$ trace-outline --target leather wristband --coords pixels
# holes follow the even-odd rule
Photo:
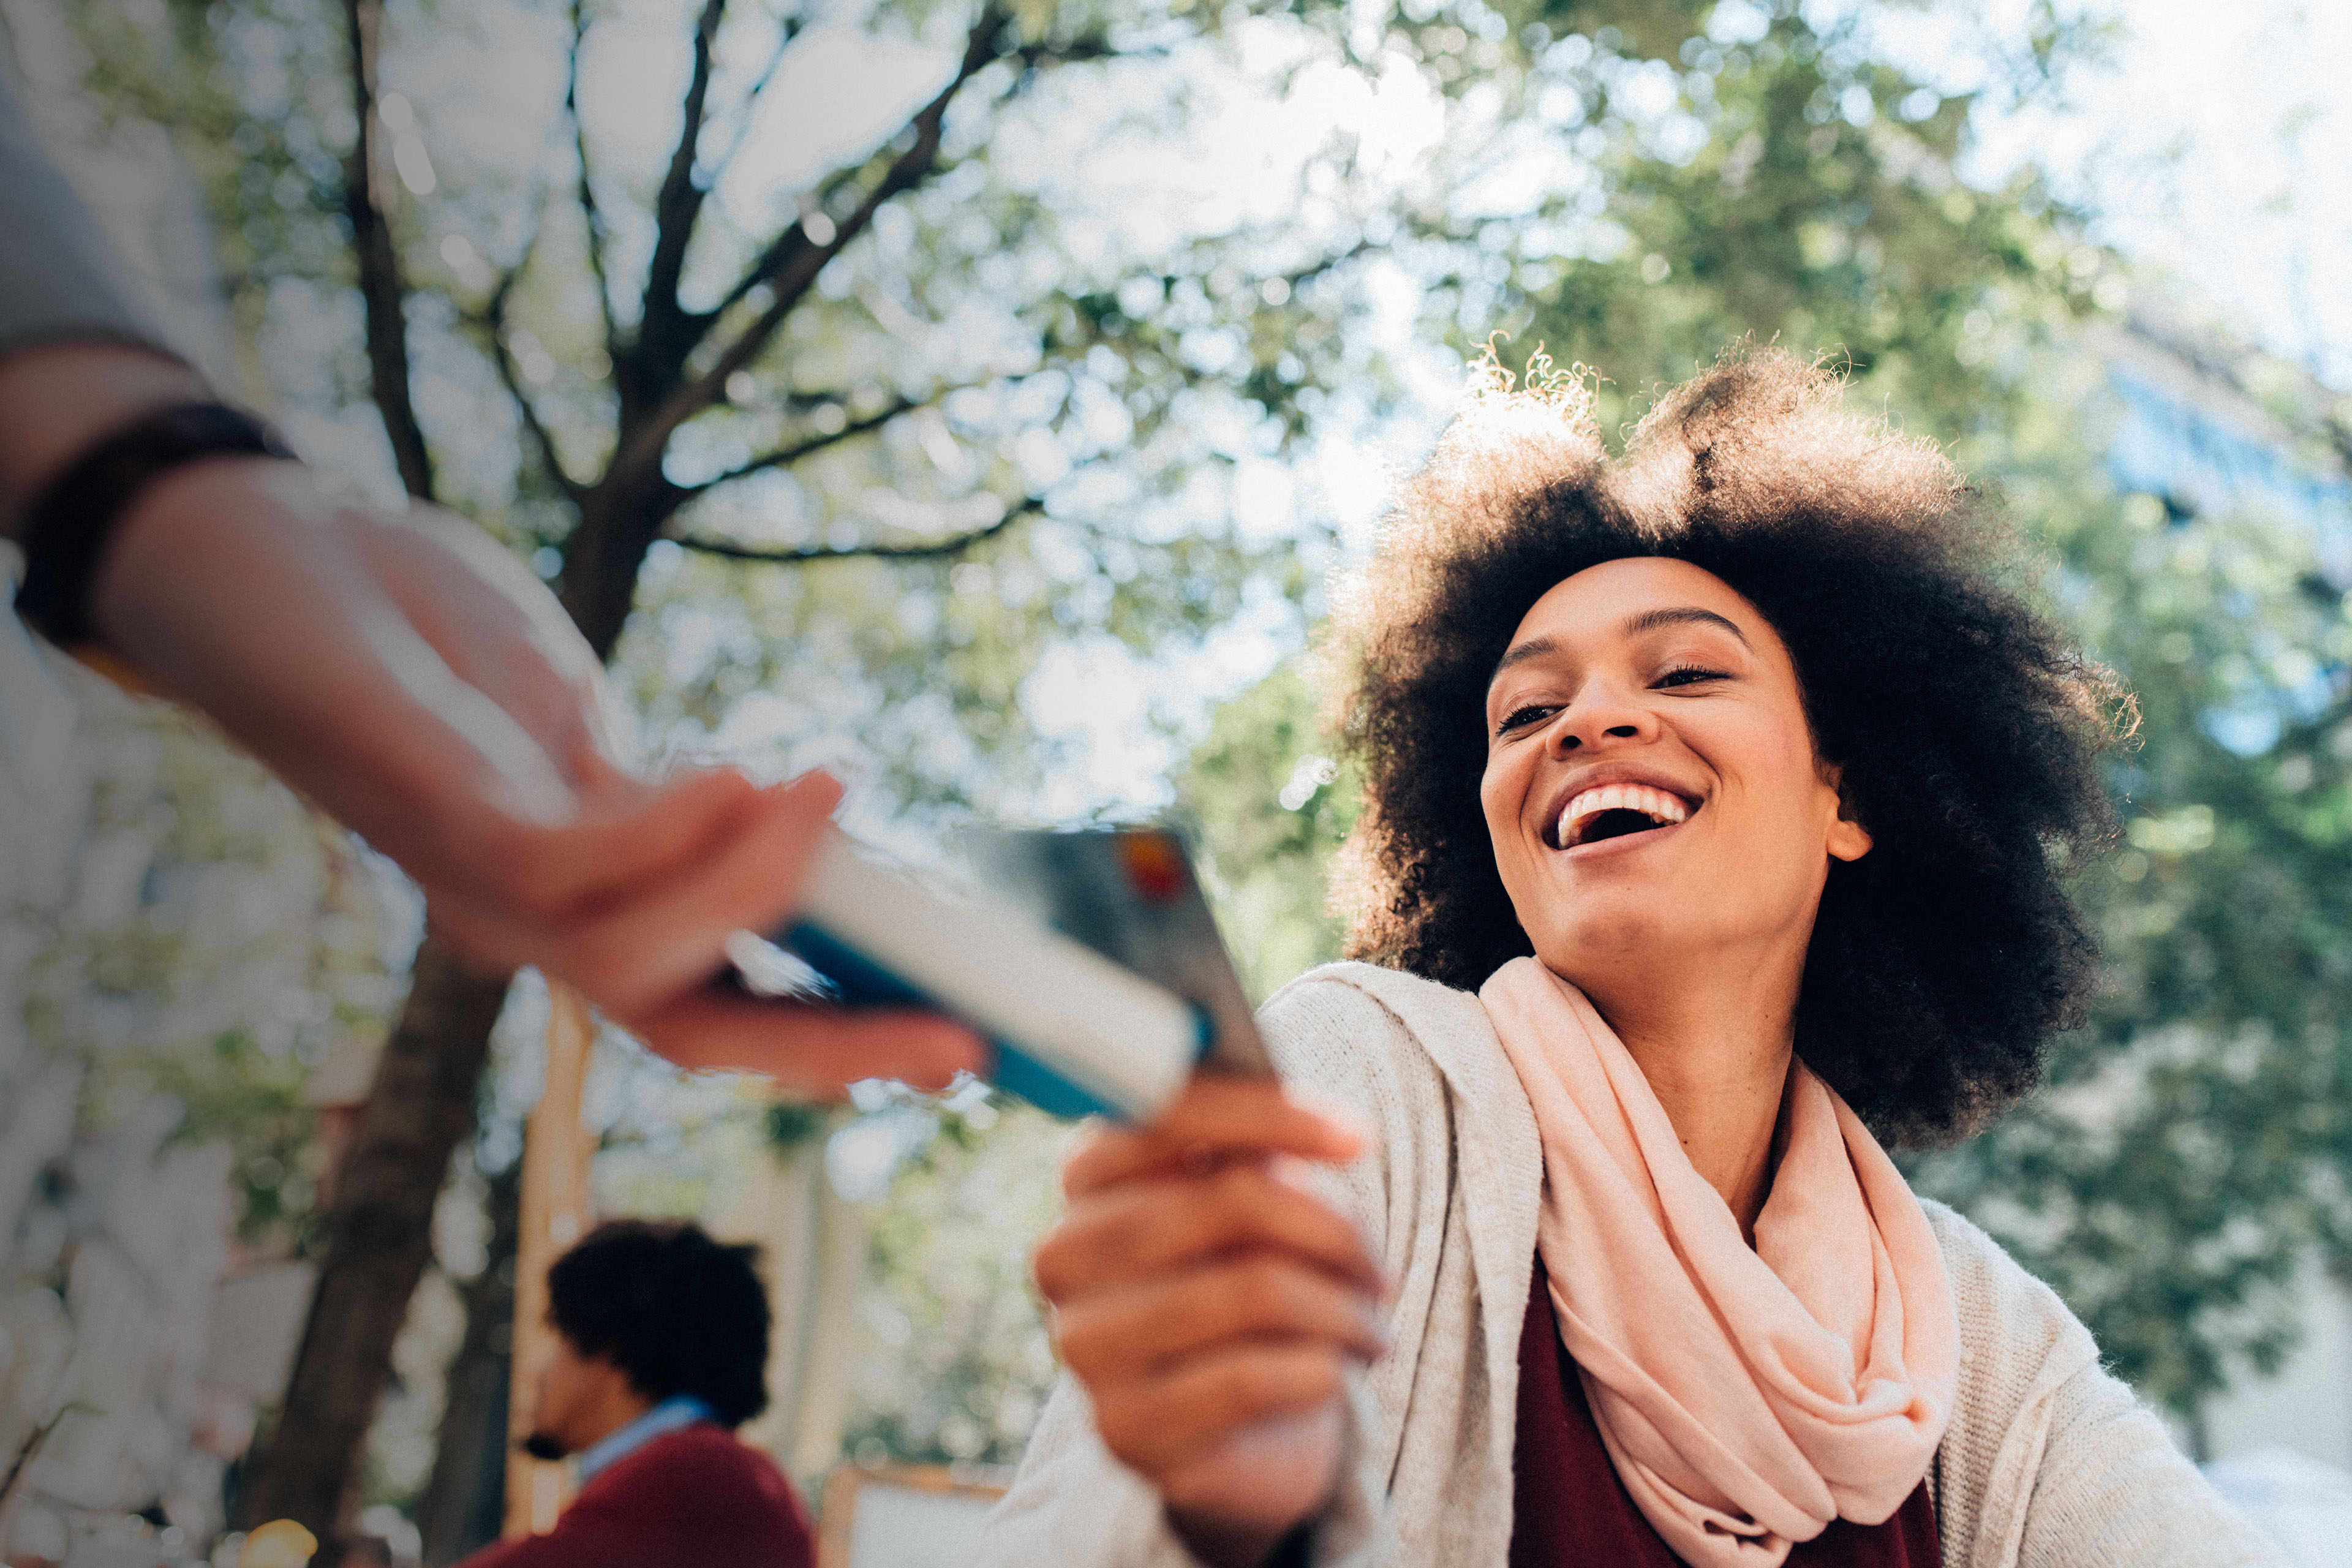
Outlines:
[[[26,574],[14,602],[20,617],[56,645],[67,647],[97,639],[89,600],[108,544],[132,503],[154,482],[178,467],[216,457],[245,455],[289,459],[293,455],[269,426],[253,416],[219,404],[192,403],[163,406],[141,415],[89,446],[40,492],[26,512],[21,542],[26,555]]]

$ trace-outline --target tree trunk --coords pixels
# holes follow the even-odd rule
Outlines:
[[[336,1568],[350,1492],[412,1294],[431,1256],[431,1215],[453,1152],[475,1129],[478,1082],[509,977],[485,977],[464,968],[428,935],[415,958],[411,994],[383,1055],[373,1089],[336,1173],[316,1291],[279,1421],[245,1506],[247,1525],[282,1517],[300,1521],[323,1542],[314,1568]]]
[[[492,1226],[484,1268],[459,1289],[466,1312],[466,1331],[446,1374],[446,1394],[434,1467],[417,1510],[425,1568],[439,1568],[499,1539],[503,1521],[509,1388],[512,1368],[515,1268],[519,1247],[522,1162],[519,1159],[489,1179],[484,1203]]]
[[[345,1501],[362,1470],[362,1446],[391,1368],[392,1348],[431,1252],[430,1217],[454,1150],[474,1129],[477,1086],[509,980],[467,974],[428,939],[417,955],[415,984],[390,1041],[353,1139],[339,1165],[320,1275],[283,1415],[257,1468],[246,1511],[248,1521],[296,1517],[327,1543],[313,1568],[334,1568]],[[584,499],[581,522],[568,546],[562,586],[567,609],[600,660],[608,660],[629,614],[644,552],[685,494],[657,473],[605,483]],[[492,1464],[478,1447],[486,1439],[503,1466],[505,1402],[491,1398],[486,1384],[463,1397],[487,1399],[479,1432],[453,1427],[458,1388],[442,1437],[461,1452],[436,1458],[436,1482],[445,1466],[478,1484]],[[511,1276],[504,1280],[507,1334],[511,1337]],[[469,1294],[469,1339],[477,1325]]]
[[[568,542],[558,590],[565,608],[599,660],[608,663],[633,607],[635,591],[646,551],[684,500],[687,493],[656,471],[649,474],[621,473],[608,476],[581,498],[579,522]]]

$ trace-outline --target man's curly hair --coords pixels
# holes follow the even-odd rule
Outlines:
[[[1795,1022],[1799,1052],[1884,1139],[1938,1142],[1968,1132],[2034,1086],[2048,1037],[2080,1022],[2096,969],[2095,944],[2065,884],[2071,867],[2114,835],[2097,759],[2135,722],[2131,699],[2021,591],[2029,565],[2011,531],[1934,447],[1843,412],[1838,377],[1777,352],[1733,356],[1667,395],[1639,425],[1622,460],[1605,457],[1582,382],[1535,367],[1523,391],[1489,358],[1471,399],[1387,519],[1374,558],[1339,591],[1328,651],[1347,672],[1338,721],[1365,778],[1365,808],[1344,854],[1338,901],[1352,916],[1349,954],[1473,990],[1507,960],[1531,952],[1499,877],[1478,794],[1486,754],[1483,704],[1493,670],[1527,611],[1558,582],[1612,558],[1669,556],[1706,569],[1748,598],[1793,655],[1817,752],[1839,769],[1846,807],[1875,841],[1861,860],[1832,863],[1807,959]]]
[[[657,1402],[683,1394],[701,1399],[723,1426],[736,1428],[767,1407],[766,1373],[772,1318],[753,1246],[721,1244],[694,1224],[615,1219],[601,1225],[551,1265],[548,1279],[550,1321],[583,1356],[605,1358],[623,1372],[635,1393]]]

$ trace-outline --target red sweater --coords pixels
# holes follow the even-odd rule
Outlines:
[[[739,1442],[730,1431],[706,1421],[663,1435],[601,1471],[580,1493],[547,1534],[497,1544],[464,1560],[459,1568],[814,1568],[814,1548],[808,1518],[785,1479],[766,1456]]]

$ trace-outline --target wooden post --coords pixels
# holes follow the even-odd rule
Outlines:
[[[814,1479],[831,1468],[838,1457],[849,1403],[850,1343],[871,1253],[871,1222],[866,1210],[838,1196],[824,1175],[824,1142],[820,1137],[786,1152],[756,1156],[739,1191],[709,1227],[723,1241],[753,1243],[761,1248],[760,1272],[773,1315],[766,1384],[772,1401],[767,1410],[739,1431],[739,1438],[768,1453],[796,1480]]]
[[[510,1444],[529,1436],[539,1368],[554,1342],[548,1321],[547,1271],[554,1260],[584,1233],[590,1219],[589,1162],[593,1148],[582,1124],[583,1092],[595,1026],[586,1003],[568,987],[551,981],[543,1092],[526,1122],[515,1290],[509,1426]],[[562,1463],[534,1460],[513,1447],[508,1460],[504,1537],[509,1540],[550,1531],[570,1493],[570,1474]]]

